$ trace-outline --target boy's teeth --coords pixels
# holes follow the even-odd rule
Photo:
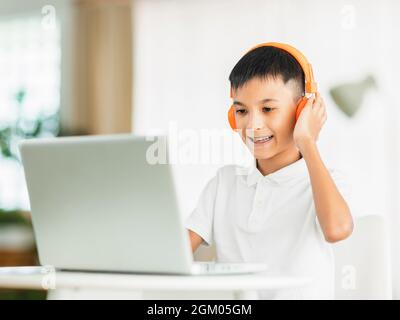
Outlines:
[[[272,136],[264,137],[254,138],[253,141],[256,142],[263,141],[267,141],[269,140],[274,136],[270,135]]]

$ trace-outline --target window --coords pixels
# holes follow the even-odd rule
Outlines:
[[[52,120],[44,122],[45,126],[38,135],[54,135],[58,129],[58,113],[60,101],[61,52],[60,47],[60,32],[58,23],[51,27],[42,25],[42,18],[40,14],[26,16],[19,16],[15,18],[0,19],[0,125],[2,153],[0,157],[0,209],[29,209],[29,202],[22,167],[19,162],[7,155],[5,141],[8,134],[15,128],[18,120],[18,127],[27,132],[34,130],[32,126],[40,118]],[[17,155],[17,135],[12,135],[8,149]]]

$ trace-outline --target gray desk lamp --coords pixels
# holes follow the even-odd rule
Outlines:
[[[368,75],[362,80],[358,82],[341,84],[332,88],[330,91],[330,94],[334,101],[342,112],[343,112],[349,117],[353,117],[362,105],[364,94],[371,88],[375,88],[377,87],[375,79],[372,75]]]

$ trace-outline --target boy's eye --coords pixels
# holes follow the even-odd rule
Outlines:
[[[274,109],[269,107],[265,107],[264,106],[263,111],[268,112],[270,112]]]
[[[235,113],[241,114],[245,114],[247,111],[244,109],[239,109],[235,111],[237,112]]]

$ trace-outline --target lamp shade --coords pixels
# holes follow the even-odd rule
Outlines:
[[[349,117],[353,117],[356,113],[361,107],[363,102],[363,99],[367,91],[371,88],[376,87],[376,83],[375,79],[372,75],[368,75],[362,80],[358,82],[341,84],[332,88],[330,91],[330,94],[334,101],[341,111],[345,113]]]

